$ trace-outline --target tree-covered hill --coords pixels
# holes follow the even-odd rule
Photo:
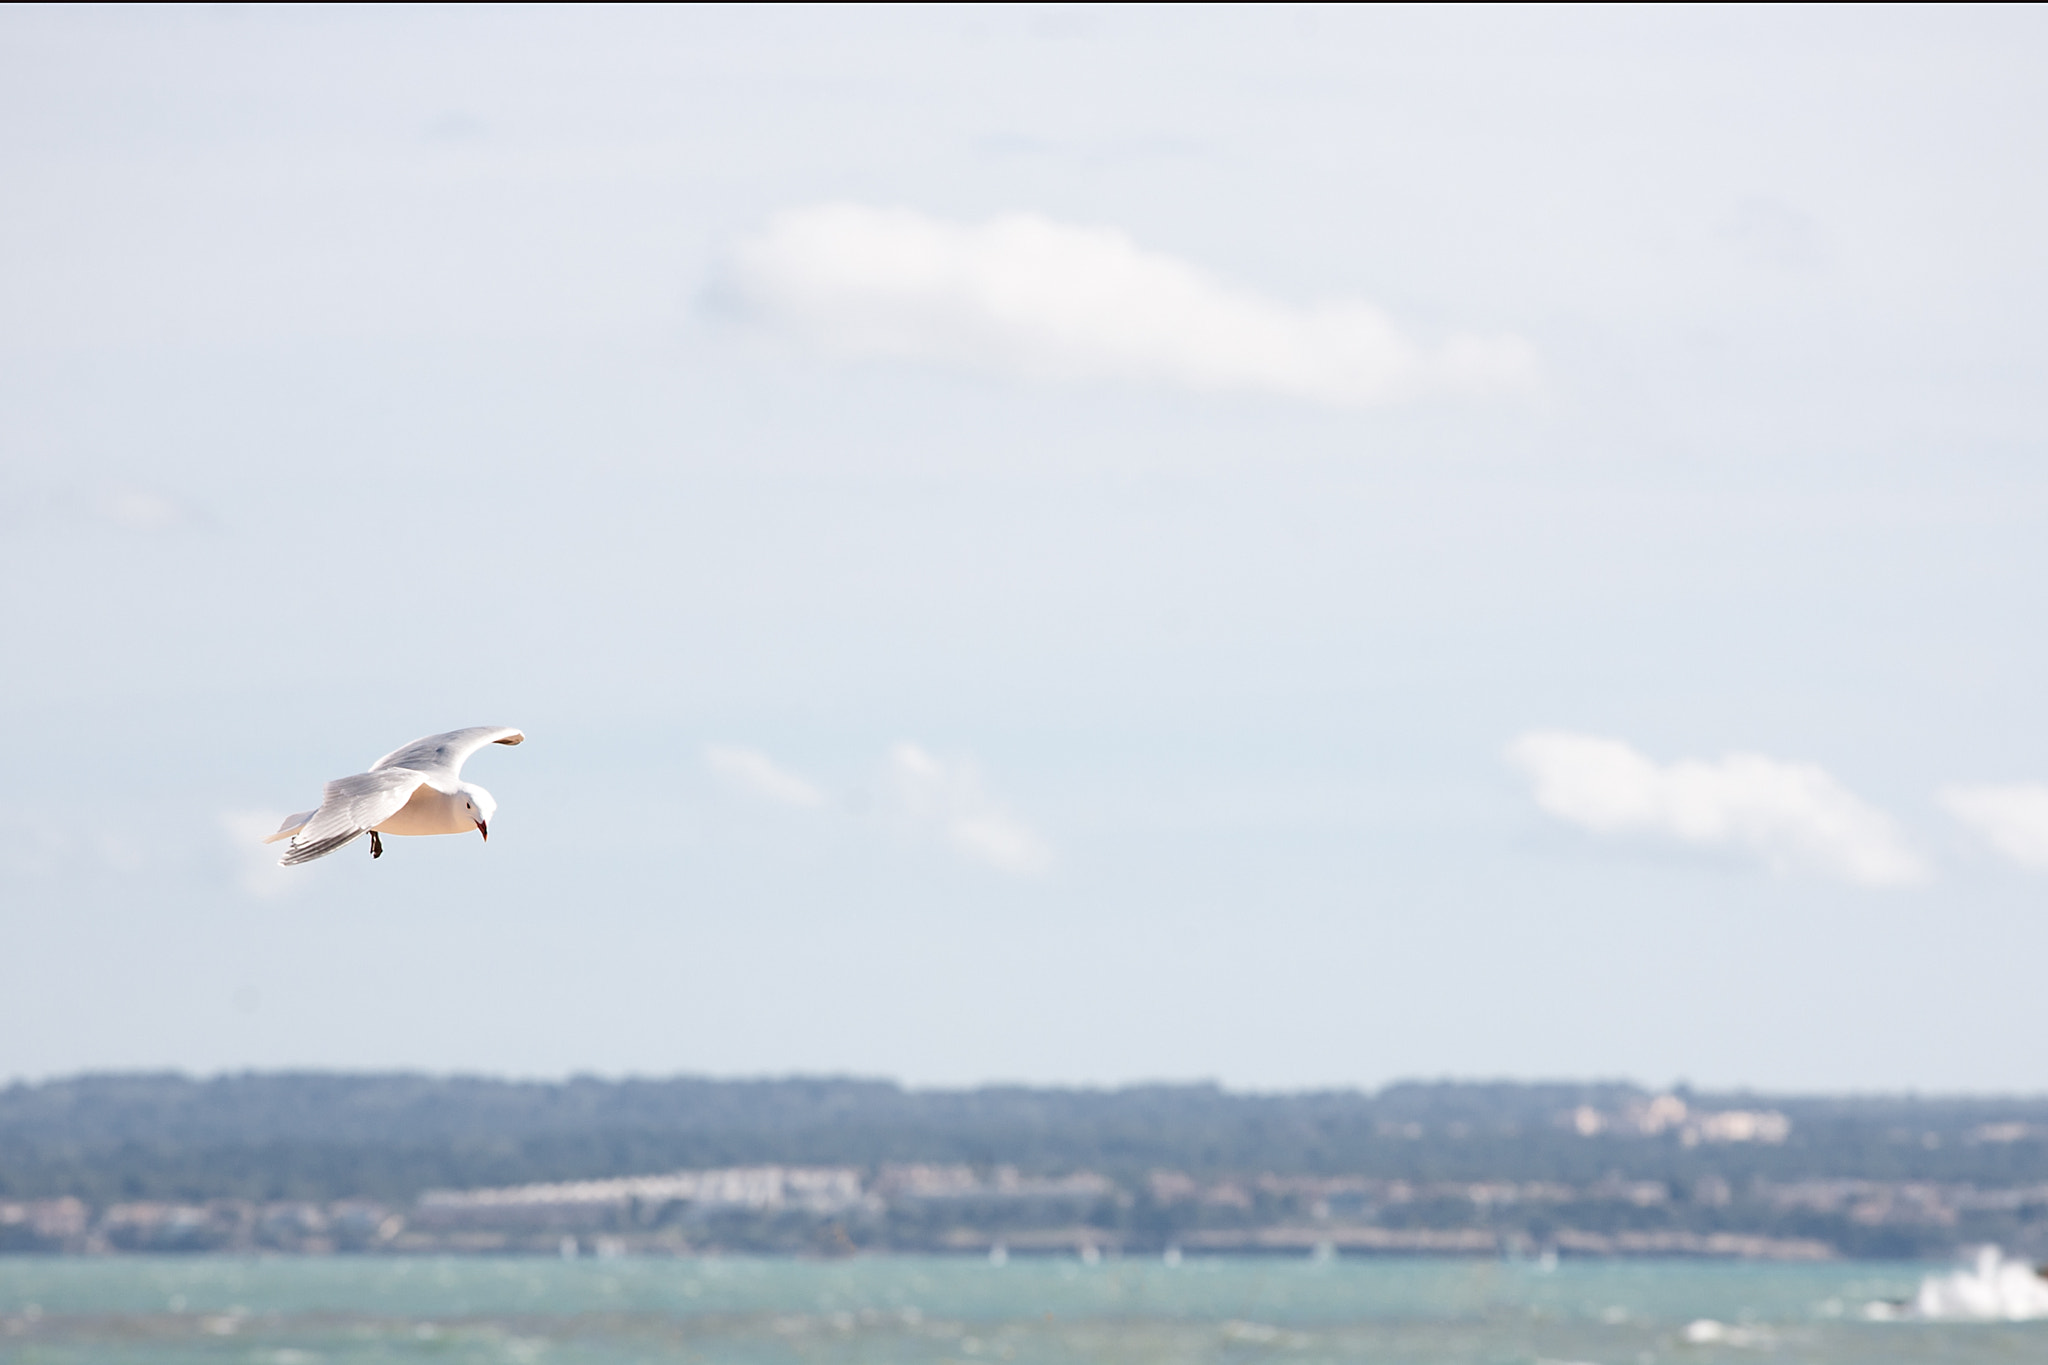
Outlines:
[[[1415,1180],[1593,1181],[1608,1175],[1688,1184],[1704,1177],[1919,1179],[2006,1186],[2048,1181],[2048,1099],[1682,1095],[1693,1111],[1774,1110],[1792,1121],[1785,1142],[1687,1142],[1680,1132],[1581,1134],[1569,1120],[1579,1109],[1619,1114],[1649,1097],[1626,1083],[1402,1083],[1377,1091],[1240,1094],[1209,1085],[912,1090],[884,1081],[836,1078],[513,1081],[409,1074],[254,1073],[199,1079],[170,1074],[92,1075],[0,1088],[0,1198],[73,1194],[99,1205],[118,1198],[409,1199],[424,1188],[481,1186],[754,1163],[878,1165],[907,1162],[1009,1163],[1029,1172],[1102,1171],[1129,1183],[1154,1170],[1368,1175]]]

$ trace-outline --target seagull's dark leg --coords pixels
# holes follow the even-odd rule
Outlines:
[[[373,858],[381,858],[383,850],[380,834],[373,829],[370,833],[370,846]]]

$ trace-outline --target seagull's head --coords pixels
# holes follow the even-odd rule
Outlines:
[[[473,821],[486,842],[488,841],[488,822],[496,812],[496,802],[489,792],[475,784],[462,783],[457,791],[464,802],[466,815]]]

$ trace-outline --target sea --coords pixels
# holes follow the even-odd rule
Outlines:
[[[1516,1261],[1371,1258],[1080,1258],[610,1259],[336,1257],[0,1258],[0,1361],[22,1365],[174,1364],[298,1365],[397,1362],[617,1365],[625,1361],[768,1362],[1165,1365],[1350,1362],[1414,1365],[1683,1365],[1779,1361],[1831,1365],[2048,1363],[2048,1322],[1968,1323],[1878,1320],[1942,1267],[1897,1263],[1770,1264],[1687,1261]]]

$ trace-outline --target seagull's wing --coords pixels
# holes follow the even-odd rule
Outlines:
[[[296,834],[310,821],[317,811],[310,810],[287,817],[276,832],[261,841],[267,844],[273,843]]]
[[[487,744],[518,745],[525,738],[518,729],[503,727],[470,727],[456,731],[424,737],[380,758],[370,769],[372,773],[395,768],[405,768],[421,774],[438,786],[458,780],[461,767],[469,756]]]
[[[279,865],[292,866],[321,857],[350,843],[403,808],[426,779],[426,774],[402,768],[391,768],[330,781],[324,785],[322,804],[294,837]]]

